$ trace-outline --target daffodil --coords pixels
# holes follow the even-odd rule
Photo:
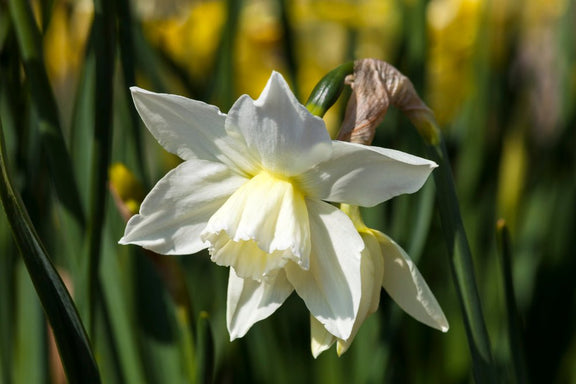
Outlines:
[[[315,319],[311,317],[311,347],[313,356],[316,357],[337,342],[337,355],[343,354],[350,346],[364,320],[378,309],[382,287],[386,290],[390,297],[406,312],[419,321],[443,332],[447,332],[449,327],[448,323],[436,299],[412,260],[398,244],[381,232],[367,227],[362,221],[358,207],[343,204],[341,208],[352,218],[353,222],[365,245],[361,258],[362,295],[357,316],[350,337],[346,339],[339,338],[331,333]]]
[[[271,315],[294,290],[301,297],[312,315],[333,335],[341,339],[349,339],[357,315],[361,296],[360,256],[364,248],[364,242],[348,216],[328,202],[372,206],[402,193],[412,193],[420,188],[436,164],[430,161],[398,151],[330,140],[322,119],[312,115],[297,100],[280,74],[274,72],[257,101],[245,95],[238,99],[227,114],[221,113],[216,106],[174,95],[153,93],[134,87],[132,91],[137,110],[152,134],[165,149],[185,160],[158,182],[141,204],[140,212],[128,222],[121,244],[136,244],[161,254],[191,254],[207,248],[215,264],[230,267],[227,306],[227,324],[231,339],[242,337],[253,324]]]

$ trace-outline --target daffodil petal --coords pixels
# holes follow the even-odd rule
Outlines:
[[[243,337],[253,325],[257,322],[267,318],[280,307],[293,290],[283,271],[279,272],[274,279],[258,282],[251,279],[244,279],[237,276],[233,268],[230,268],[228,287],[227,304],[227,325],[231,341],[237,338]]]
[[[257,155],[262,166],[269,171],[287,176],[296,175],[329,158],[331,154],[331,142],[323,120],[313,115],[301,104],[297,100],[280,74],[273,72],[265,88],[259,98],[255,101],[246,95],[239,98],[230,110],[226,122],[226,129],[230,134],[243,137],[250,152]]]
[[[311,314],[323,324],[330,333],[339,338],[346,339],[350,336],[358,310],[361,294],[360,265],[360,255],[364,246],[361,238],[348,217],[341,211],[329,204],[321,201],[307,200],[310,222],[310,231],[312,242],[312,248],[310,256],[310,267],[308,271],[302,269],[294,263],[287,263],[285,268],[288,279],[293,285],[299,296],[303,299]]]
[[[448,322],[442,310],[433,294],[417,268],[405,251],[391,239],[382,233],[377,233],[380,237],[380,243],[384,260],[384,271],[383,286],[393,300],[406,312],[417,320],[431,327],[442,331],[447,332],[449,328]]]
[[[359,144],[333,141],[333,154],[331,159],[318,165],[304,174],[300,178],[304,189],[311,195],[323,200],[338,202],[369,207],[380,203],[400,194],[412,193],[420,189],[433,169],[437,166],[434,162],[402,152],[390,149],[366,146]]]
[[[207,246],[200,238],[200,234],[205,227],[209,219],[235,190],[242,186],[248,180],[235,174],[223,164],[193,159],[181,164],[166,175],[157,183],[144,200],[140,208],[140,213],[132,217],[127,224],[124,236],[118,243],[123,244],[135,244],[162,254],[189,254],[197,252]]]
[[[220,112],[217,107],[195,100],[176,95],[155,93],[136,87],[131,87],[132,94],[136,109],[150,132],[165,149],[185,160],[194,159],[202,159],[215,162],[223,162],[240,173],[247,174],[256,171],[257,165],[243,144],[243,140],[237,140],[227,134],[225,127],[226,115]]]
[[[350,336],[347,340],[338,339],[337,352],[339,356],[346,352],[352,343],[361,326],[369,315],[373,313],[378,309],[384,271],[384,263],[378,239],[373,234],[371,230],[367,231],[361,231],[360,233],[365,245],[361,258],[361,268],[362,294],[357,316]]]
[[[201,236],[203,240],[210,242],[210,250],[212,258],[218,265],[233,266],[240,277],[260,280],[272,272],[282,267],[291,259],[304,269],[308,269],[310,249],[310,239],[307,208],[304,198],[297,188],[289,181],[277,178],[267,173],[261,173],[239,188],[212,216]]]
[[[336,340],[336,338],[326,330],[324,326],[317,319],[310,315],[311,342],[311,351],[314,358],[316,358],[323,352],[329,349],[333,345]]]

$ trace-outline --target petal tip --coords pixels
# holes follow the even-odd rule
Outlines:
[[[440,323],[438,328],[441,332],[446,333],[447,333],[449,329],[449,325],[446,319],[444,318],[441,323]]]
[[[131,85],[130,90],[132,94],[137,94],[150,93],[150,92],[144,89],[137,86],[132,86]]]
[[[231,333],[230,334],[230,342],[232,342],[237,339],[239,338],[239,336],[235,334]]]

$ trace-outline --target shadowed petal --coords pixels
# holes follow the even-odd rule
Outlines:
[[[311,342],[311,351],[314,358],[316,358],[323,352],[329,349],[334,343],[337,339],[333,335],[329,333],[323,325],[314,317],[310,316]]]
[[[288,279],[292,284],[299,295],[304,301],[312,315],[322,323],[330,333],[339,338],[347,339],[350,335],[357,314],[361,293],[360,266],[360,255],[364,246],[362,241],[349,218],[341,211],[329,204],[319,201],[307,200],[310,222],[310,231],[312,242],[312,248],[310,258],[310,268],[307,272],[294,263],[288,263],[285,268]]]
[[[382,281],[384,273],[384,264],[379,243],[371,231],[363,231],[359,233],[364,241],[365,247],[362,252],[361,263],[362,295],[358,311],[358,314],[354,324],[352,332],[349,338],[345,340],[338,339],[337,352],[339,356],[346,352],[352,343],[361,326],[369,315],[373,313],[378,309],[380,298],[380,294],[382,287]]]
[[[230,268],[227,301],[227,324],[231,341],[237,338],[243,337],[255,323],[268,317],[283,304],[286,299],[292,292],[293,288],[287,280],[284,272],[280,270],[274,279],[258,282],[251,279],[244,279],[237,276],[233,268]]]
[[[199,160],[190,160],[181,164],[162,178],[145,198],[140,209],[140,213],[132,217],[127,224],[124,237],[118,242],[122,244],[135,244],[162,254],[188,254],[197,252],[207,246],[200,238],[200,234],[205,227],[208,220],[228,198],[231,194],[248,180],[235,174],[223,164]]]
[[[433,169],[437,166],[434,162],[394,150],[351,143],[333,141],[333,154],[331,159],[318,165],[300,177],[303,186],[311,195],[323,200],[369,207],[380,203],[401,194],[412,193],[420,189]]]

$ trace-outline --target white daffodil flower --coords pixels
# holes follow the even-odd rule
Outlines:
[[[333,335],[343,340],[350,337],[361,299],[360,255],[365,245],[348,216],[328,202],[372,206],[402,193],[413,193],[421,187],[436,164],[430,161],[397,151],[330,140],[323,121],[299,103],[280,74],[273,73],[259,98],[255,101],[245,94],[237,100],[226,116],[217,107],[175,95],[153,93],[134,87],[132,93],[137,110],[151,133],[165,149],[179,156],[185,161],[161,179],[142,202],[139,213],[128,222],[121,244],[136,244],[161,254],[193,254],[207,247],[215,264],[231,267],[228,287],[227,324],[231,339],[242,337],[253,324],[271,315],[295,289],[312,314]]]
[[[358,207],[343,205],[342,209],[350,216],[365,245],[361,258],[362,295],[357,316],[350,337],[346,339],[339,338],[331,333],[319,322],[311,316],[311,348],[313,356],[316,357],[337,342],[337,355],[342,355],[350,346],[364,320],[378,309],[382,286],[394,301],[406,312],[419,321],[443,332],[447,332],[449,328],[447,320],[439,304],[412,260],[400,246],[383,233],[366,227],[361,218]]]

